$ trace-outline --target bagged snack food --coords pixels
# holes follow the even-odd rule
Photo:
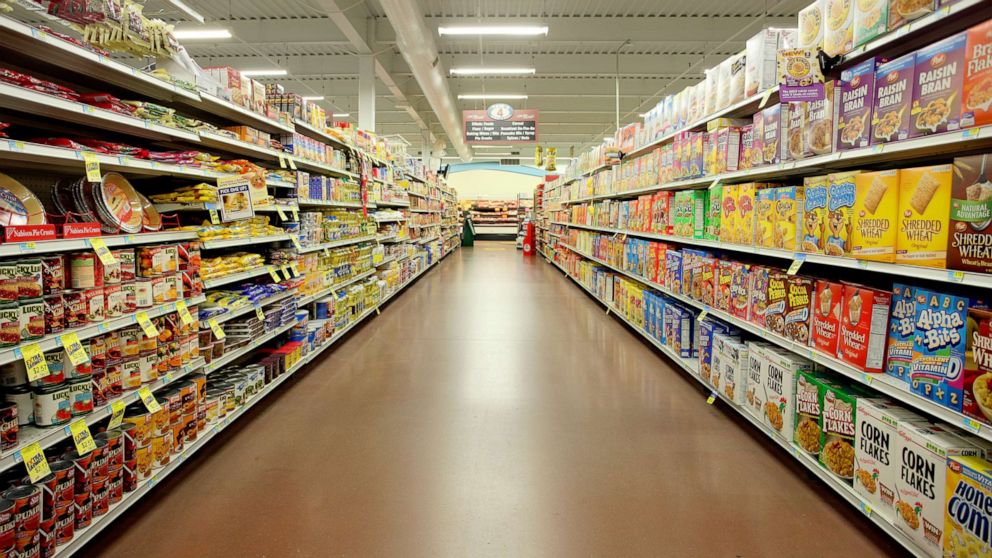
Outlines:
[[[840,283],[821,279],[816,281],[814,296],[812,301],[811,322],[811,346],[831,356],[836,355],[839,336],[844,286]]]
[[[864,372],[869,373],[882,373],[887,351],[889,313],[892,297],[891,293],[852,284],[845,284],[843,302],[841,310],[840,336],[838,342],[837,357]]]
[[[954,162],[952,182],[947,260],[947,268],[987,273],[992,272],[992,180],[992,154],[956,158]]]
[[[961,413],[963,404],[963,374],[966,343],[966,324],[969,302],[968,298],[918,288],[913,291],[916,297],[912,362],[910,368],[910,387],[913,392]]]
[[[798,248],[803,252],[816,254],[823,253],[824,246],[827,215],[829,176],[804,177],[804,202],[802,214],[802,227],[800,241]]]
[[[774,247],[791,251],[797,251],[797,237],[799,229],[798,223],[802,221],[803,208],[805,203],[805,186],[782,186],[774,189],[775,193],[775,213],[776,233],[774,237]]]
[[[896,258],[896,263],[942,268],[946,268],[950,201],[951,197],[952,177],[951,165],[937,165],[900,170],[899,217]]]
[[[850,68],[843,70],[841,74],[839,97],[837,102],[836,133],[836,149],[844,150],[867,147],[870,141],[872,126],[872,114],[874,103],[876,62],[873,57]]]
[[[913,85],[915,81],[915,53],[911,53],[898,58],[878,65],[875,77],[875,95],[872,120],[872,130],[871,143],[876,144],[906,139],[910,136],[911,111],[913,92]]]
[[[854,46],[862,46],[876,37],[886,32],[888,21],[888,0],[855,0],[854,31]]]
[[[828,175],[829,184],[828,189],[828,203],[825,230],[824,252],[826,255],[841,256],[849,255],[851,251],[851,242],[852,213],[855,202],[855,178],[861,171],[848,171],[850,172],[835,173]]]
[[[967,37],[966,33],[959,33],[917,51],[911,117],[910,138],[960,129],[961,95],[965,71],[964,67],[965,49]]]
[[[974,26],[967,31],[966,52],[964,66],[965,70],[963,92],[961,122],[961,127],[980,126],[992,123],[992,20]]]
[[[970,307],[967,318],[963,391],[963,414],[987,424],[992,424],[992,311]]]
[[[855,176],[856,198],[852,213],[851,256],[860,259],[891,263],[895,261],[898,214],[899,170],[882,171],[861,173]]]
[[[798,14],[798,48],[817,50],[823,46],[824,35],[823,14],[825,0],[817,0],[807,7],[801,10]]]
[[[908,384],[910,379],[910,368],[913,356],[913,340],[915,335],[916,303],[917,299],[914,287],[898,283],[893,286],[892,308],[890,313],[889,332],[889,343],[887,351],[886,373]]]
[[[854,10],[853,5],[856,0],[826,0],[826,6],[824,12],[826,23],[824,34],[824,42],[823,51],[830,56],[835,56],[845,54],[853,49],[854,19]]]

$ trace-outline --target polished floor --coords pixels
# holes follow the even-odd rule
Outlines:
[[[538,258],[525,260],[509,243],[480,243],[454,253],[323,358],[229,430],[105,532],[84,554],[127,557],[323,557],[682,557],[875,556],[900,554],[886,536],[754,432],[732,412],[707,404],[699,388],[553,267]]]

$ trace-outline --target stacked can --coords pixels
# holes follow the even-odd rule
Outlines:
[[[12,513],[14,521],[14,556],[38,556],[40,551],[42,508],[42,490],[36,485],[23,485],[10,488],[2,493],[3,499],[12,503]]]
[[[142,432],[141,428],[133,422],[124,422],[121,426],[114,430],[119,431],[121,435],[122,457],[123,461],[121,471],[122,489],[123,493],[131,492],[137,489],[140,476],[138,465],[139,461],[139,451],[141,447],[139,437]],[[146,440],[143,447],[149,448]]]
[[[64,459],[72,463],[74,468],[74,495],[74,528],[77,530],[90,526],[93,515],[93,502],[91,496],[93,467],[95,456],[93,451],[85,455],[79,455],[75,450],[71,450],[62,455]]]
[[[124,492],[123,483],[123,471],[125,447],[123,430],[116,428],[95,435],[95,440],[98,445],[105,442],[104,452],[106,456],[108,465],[107,484],[108,504],[112,505],[121,501]]]
[[[74,462],[62,459],[49,464],[54,482],[42,480],[44,491],[46,486],[52,488],[51,501],[51,507],[48,506],[47,492],[43,501],[43,519],[50,518],[54,519],[53,529],[56,545],[62,545],[71,541],[75,531],[75,481],[76,475]]]
[[[122,427],[125,434],[124,479],[125,492],[132,486],[136,487],[137,483],[150,477],[152,468],[152,451],[151,444],[153,428],[152,414],[148,412],[143,403],[139,402],[126,407]]]

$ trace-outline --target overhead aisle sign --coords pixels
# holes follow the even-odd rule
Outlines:
[[[537,128],[539,111],[535,109],[515,109],[510,105],[502,103],[492,104],[487,110],[463,110],[463,124],[466,142],[470,144],[491,144],[534,143],[538,141]]]

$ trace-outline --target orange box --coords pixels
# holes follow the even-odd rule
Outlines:
[[[856,189],[856,198],[852,216],[851,247],[851,255],[859,259],[891,263],[895,261],[897,226],[899,207],[898,197],[899,191],[899,170],[860,173],[855,179]]]
[[[992,123],[992,19],[968,29],[964,69],[963,102],[961,120],[962,127],[986,125]]]
[[[896,263],[942,268],[946,267],[947,248],[952,182],[952,166],[948,164],[900,170],[898,227]]]

